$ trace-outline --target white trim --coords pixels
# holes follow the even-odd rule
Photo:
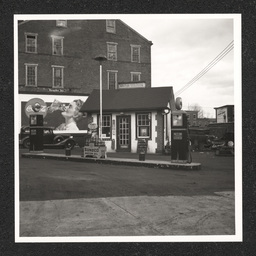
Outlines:
[[[52,68],[52,88],[64,88],[64,68],[63,66],[59,66],[53,65],[51,66]],[[62,77],[61,82],[61,87],[54,86],[54,69],[56,68],[60,68],[61,70],[61,79]]]
[[[38,69],[37,71],[38,64],[24,63],[25,67],[25,86],[28,87],[37,87],[37,75]],[[28,81],[27,68],[30,67],[34,67],[35,69],[35,85],[28,85]]]
[[[57,56],[63,56],[63,51],[64,45],[63,41],[64,37],[60,36],[57,36],[53,35],[51,36],[52,38],[52,55]],[[59,55],[60,54],[55,54],[54,51],[54,40],[57,39],[61,40],[61,54]]]
[[[131,80],[132,82],[136,82],[141,81],[141,72],[130,72],[131,76]],[[133,75],[138,75],[139,76],[139,80],[138,81],[134,81],[133,79]]]
[[[117,61],[117,45],[119,44],[112,42],[106,42],[107,44],[107,59],[111,61]],[[110,44],[111,46],[115,46],[115,59],[110,59],[109,56],[109,48]]]
[[[118,71],[114,70],[107,70],[107,79],[108,83],[107,86],[108,84],[108,89],[110,89],[109,86],[109,75],[110,73],[114,73],[115,75],[115,89],[117,89],[117,75]]]
[[[37,54],[37,41],[38,33],[24,32],[25,38],[25,52],[28,53]],[[27,50],[28,45],[27,42],[27,36],[35,36],[35,51],[33,52]]]
[[[139,45],[130,44],[131,48],[131,62],[138,63],[140,63],[140,59],[142,59],[140,57],[141,53],[140,55],[140,50],[141,46]],[[138,61],[134,61],[133,58],[133,50],[134,48],[138,48]]]
[[[106,32],[109,33],[116,34],[116,20],[108,19],[106,19]],[[109,22],[107,21],[113,21],[114,23],[114,29],[112,32],[112,27],[109,27],[107,23]],[[110,30],[107,29],[111,28],[110,29]]]
[[[67,21],[66,19],[59,19],[57,20],[56,21],[56,26],[58,27],[62,27],[66,28],[67,26]],[[65,25],[58,25],[58,21],[59,23],[61,21],[65,21],[66,23]]]

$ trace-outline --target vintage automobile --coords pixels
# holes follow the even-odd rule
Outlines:
[[[232,132],[227,132],[220,138],[216,138],[208,142],[211,144],[211,149],[215,150],[215,154],[218,155],[234,155],[234,133]]]
[[[58,148],[73,149],[73,148],[77,143],[77,142],[73,137],[72,135],[66,133],[60,134],[62,133],[55,134],[53,128],[51,127],[44,127],[43,130],[44,128],[43,134],[44,134],[43,138],[43,142],[44,148]],[[25,148],[29,148],[30,144],[30,127],[28,126],[24,126],[20,129],[19,140],[19,144]]]

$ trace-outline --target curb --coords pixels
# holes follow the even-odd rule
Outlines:
[[[174,163],[162,161],[158,162],[154,161],[141,161],[134,159],[128,159],[108,158],[104,159],[104,158],[100,159],[96,158],[86,158],[79,156],[69,156],[57,154],[37,153],[22,153],[22,157],[27,158],[48,159],[58,160],[65,161],[84,162],[91,163],[105,164],[122,165],[137,166],[141,166],[151,168],[171,169],[180,170],[200,170],[201,168],[201,164],[199,163],[189,163],[191,164],[185,163],[187,164],[179,163]]]

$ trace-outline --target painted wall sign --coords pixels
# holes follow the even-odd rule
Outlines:
[[[42,99],[38,98],[32,98],[26,103],[25,108],[25,112],[28,118],[31,114],[42,114],[44,118],[45,117],[47,113],[47,108],[46,104]]]

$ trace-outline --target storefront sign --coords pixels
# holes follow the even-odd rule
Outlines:
[[[105,158],[106,156],[106,147],[104,146],[98,146],[90,145],[88,146],[84,146],[83,157],[88,157]]]
[[[136,88],[145,88],[145,86],[146,86],[144,82],[139,82],[141,83],[130,83],[118,84],[119,89],[123,89]]]
[[[147,153],[147,150],[148,144],[146,139],[138,139],[137,149],[137,153]]]

